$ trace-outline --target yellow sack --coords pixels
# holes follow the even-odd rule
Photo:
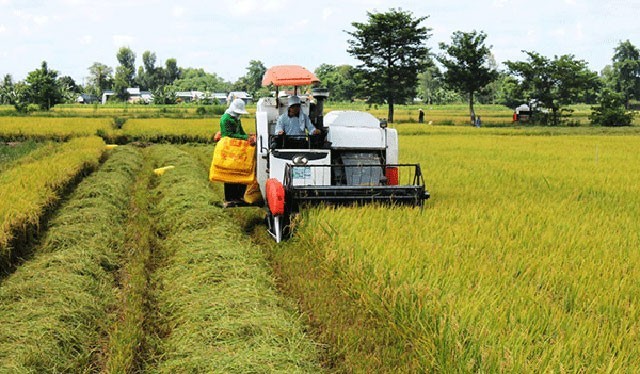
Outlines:
[[[227,137],[223,137],[217,144],[214,150],[212,163],[211,165],[209,179],[213,181],[232,183],[250,184],[254,182],[255,178],[255,146],[251,146],[249,142],[244,140]]]
[[[255,179],[252,184],[248,185],[245,191],[244,197],[244,201],[250,204],[253,204],[262,200],[263,199],[260,190],[259,185]]]

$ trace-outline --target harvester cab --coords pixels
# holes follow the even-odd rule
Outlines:
[[[256,119],[256,178],[266,202],[268,230],[277,242],[289,237],[291,217],[303,204],[319,203],[344,204],[380,202],[415,205],[419,206],[429,197],[419,164],[398,164],[398,137],[396,129],[387,128],[386,121],[380,121],[369,113],[356,111],[333,111],[324,116],[324,102],[329,96],[329,91],[317,87],[308,94],[298,93],[299,87],[315,85],[320,82],[313,73],[298,65],[282,65],[269,68],[262,79],[263,86],[273,85],[276,89],[275,97],[262,98],[257,102]],[[295,136],[279,135],[275,132],[277,118],[287,112],[287,100],[290,95],[298,95],[301,100],[301,110],[310,117],[312,123],[321,132],[316,135]],[[280,91],[284,87],[293,87],[293,92]]]

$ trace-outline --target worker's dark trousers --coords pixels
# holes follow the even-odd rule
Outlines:
[[[224,189],[225,201],[243,201],[244,195],[246,189],[246,185],[242,184],[224,183]]]

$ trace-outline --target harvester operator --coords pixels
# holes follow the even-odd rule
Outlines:
[[[301,102],[299,96],[293,95],[288,98],[288,110],[279,117],[276,124],[275,131],[277,135],[291,135],[296,136],[305,135],[305,128],[311,134],[316,135],[321,132],[313,126],[308,115],[301,111]]]
[[[239,139],[248,140],[253,145],[255,145],[255,136],[246,134],[242,127],[240,119],[241,115],[249,113],[245,109],[245,102],[241,99],[235,99],[230,105],[223,115],[220,120],[220,132],[222,137],[226,136]],[[242,203],[246,189],[246,185],[235,183],[224,183],[224,207],[231,207]]]

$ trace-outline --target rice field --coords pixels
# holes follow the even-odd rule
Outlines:
[[[66,141],[73,137],[97,135],[98,130],[104,130],[111,127],[110,125],[112,120],[109,118],[62,118],[40,117],[0,117],[0,141],[7,141],[5,142],[32,140],[42,141],[47,140]]]
[[[422,164],[432,198],[423,209],[374,207],[342,209],[316,208],[303,213],[297,239],[271,250],[299,296],[316,293],[329,281],[344,294],[338,298],[307,297],[309,311],[318,311],[319,324],[334,327],[322,331],[338,345],[333,349],[345,355],[346,371],[531,372],[609,372],[632,371],[640,365],[638,330],[640,324],[638,272],[640,261],[640,184],[636,183],[640,168],[640,136],[509,136],[478,133],[471,130],[454,135],[426,135],[401,137],[401,162],[417,161]],[[361,323],[380,334],[358,345]],[[332,292],[321,290],[322,297]]]
[[[15,270],[0,279],[0,372],[167,372],[271,372],[314,373],[320,370],[316,343],[307,335],[294,305],[277,294],[274,280],[260,251],[245,238],[241,228],[221,210],[219,197],[208,184],[208,171],[197,157],[170,145],[147,147],[121,146],[109,152],[107,161],[94,173],[81,181],[49,221],[41,239],[31,247],[31,253]],[[168,164],[176,167],[169,172],[157,177],[152,169]],[[70,147],[82,138],[75,138],[68,143]]]
[[[0,278],[0,372],[444,372],[634,372],[640,365],[639,313],[640,225],[640,128],[555,128],[502,126],[477,128],[458,126],[454,115],[442,108],[445,126],[414,123],[413,106],[397,110],[401,162],[420,162],[432,198],[421,208],[378,206],[304,209],[295,220],[295,236],[289,241],[276,246],[265,232],[262,209],[221,210],[221,185],[208,183],[207,174],[213,146],[209,143],[219,121],[211,118],[128,118],[118,130],[110,118],[57,118],[1,117],[0,137],[17,140],[10,148],[0,148],[0,218],[4,273]],[[36,231],[38,240],[25,240],[19,255],[13,254],[15,235],[29,236]],[[104,143],[137,141],[108,151]],[[152,169],[170,165],[175,167],[159,177]],[[249,115],[242,124],[249,133],[255,124]],[[496,108],[493,114],[497,121],[504,115]],[[438,109],[426,110],[429,119]]]
[[[75,178],[81,178],[83,174],[96,167],[104,149],[103,140],[97,137],[87,137],[83,138],[75,138],[60,147],[50,155],[44,155],[40,152],[32,158],[21,159],[11,168],[0,173],[0,196],[2,200],[0,207],[0,272],[6,272],[16,258],[22,255],[24,245],[31,240],[31,236],[37,233],[40,221],[56,204],[60,198],[61,193]],[[43,150],[52,151],[48,146]]]

